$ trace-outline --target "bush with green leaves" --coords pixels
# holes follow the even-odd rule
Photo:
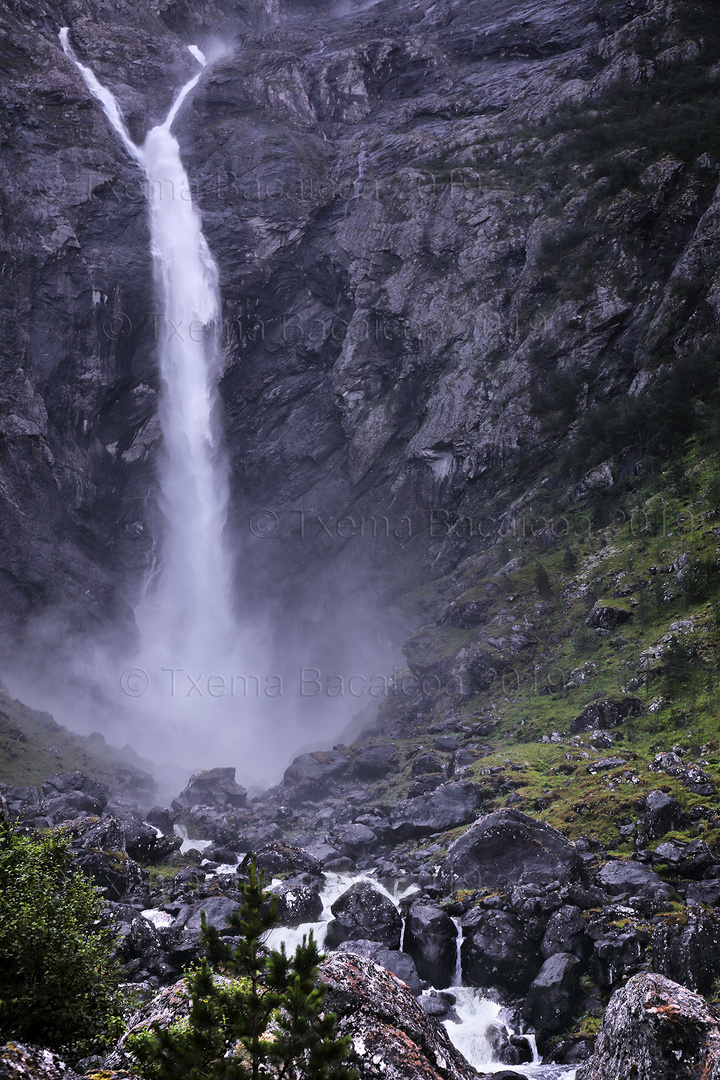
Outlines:
[[[119,1032],[123,1001],[117,989],[119,970],[113,956],[116,934],[102,925],[103,901],[99,891],[84,874],[73,867],[68,837],[58,830],[42,835],[24,836],[0,818],[0,1043],[12,1039],[49,1048],[74,1061],[107,1045]]]
[[[338,1037],[336,1015],[323,1010],[325,987],[316,983],[321,956],[312,935],[305,936],[291,958],[282,945],[280,950],[268,950],[262,943],[267,931],[278,925],[277,899],[263,889],[263,874],[258,875],[253,861],[250,865],[248,879],[241,889],[241,903],[229,920],[229,929],[240,937],[233,945],[202,917],[202,938],[208,957],[185,978],[191,1003],[188,1019],[164,1029],[155,1022],[150,1030],[130,1035],[126,1044],[138,1062],[137,1071],[149,1080],[253,1080],[270,1075],[280,1080],[355,1080],[356,1073],[344,1065],[351,1039]],[[210,961],[223,973],[215,976]]]

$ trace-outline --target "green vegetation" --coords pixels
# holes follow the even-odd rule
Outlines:
[[[355,1080],[356,1074],[343,1065],[351,1040],[338,1037],[336,1015],[323,1011],[324,987],[315,983],[321,957],[312,936],[304,938],[291,959],[283,949],[267,951],[261,942],[266,932],[279,924],[276,899],[263,890],[263,874],[257,875],[254,859],[249,868],[248,882],[242,886],[240,907],[234,911],[228,924],[240,937],[233,947],[202,917],[202,938],[209,958],[227,977],[215,977],[207,958],[186,978],[191,1005],[188,1020],[163,1029],[155,1023],[152,1030],[131,1035],[127,1046],[136,1057],[141,1074],[149,1080],[222,1080],[255,1080],[269,1072],[281,1080]]]
[[[73,870],[68,838],[56,831],[36,839],[20,835],[0,820],[0,1043],[10,1039],[39,1044],[60,1052],[72,1062],[106,1045],[118,1034],[123,1001],[115,987],[120,974],[112,958],[114,933],[101,927],[103,903],[97,890],[81,872]]]

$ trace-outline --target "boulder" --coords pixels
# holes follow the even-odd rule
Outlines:
[[[383,893],[369,882],[359,881],[354,884],[333,903],[331,909],[334,919],[328,925],[326,940],[326,946],[332,949],[345,940],[355,940],[364,939],[380,942],[393,951],[399,949],[402,926],[402,922],[399,912],[391,900]]]
[[[553,913],[548,921],[540,948],[541,956],[546,960],[557,953],[571,953],[582,961],[587,961],[592,951],[592,942],[588,934],[588,928],[579,908],[574,905],[564,905]]]
[[[172,802],[172,807],[176,814],[196,806],[205,806],[220,810],[243,807],[246,803],[247,791],[235,782],[235,769],[230,767],[205,770],[191,776],[188,784],[181,794]]]
[[[625,719],[639,715],[643,707],[640,698],[628,696],[620,699],[608,698],[587,705],[571,723],[570,729],[573,734],[589,731],[610,729],[622,723]]]
[[[333,833],[332,838],[336,843],[342,854],[356,857],[361,854],[369,852],[377,848],[379,841],[377,833],[366,825],[359,823],[354,823],[341,827]]]
[[[714,912],[692,905],[677,915],[657,920],[652,931],[652,953],[654,970],[692,990],[705,994],[709,991],[720,970],[720,917]]]
[[[202,913],[204,910],[207,922],[217,928],[220,932],[237,933],[228,929],[229,918],[240,906],[235,900],[222,896],[208,898],[198,902],[179,914],[174,925],[189,931],[200,932],[202,923]]]
[[[342,776],[349,771],[352,761],[351,757],[339,751],[316,751],[312,753],[303,754],[295,758],[285,771],[282,784],[289,802],[297,802],[320,799],[327,795],[329,782]]]
[[[78,1074],[57,1055],[49,1050],[34,1046],[10,1041],[0,1047],[0,1079],[5,1080],[79,1080]]]
[[[322,901],[318,890],[309,885],[299,884],[283,884],[274,886],[271,890],[278,900],[278,912],[282,925],[286,927],[295,927],[308,922],[315,922],[319,920],[322,912]]]
[[[657,839],[663,836],[669,831],[680,827],[682,823],[682,813],[680,805],[675,799],[656,788],[645,797],[645,814],[643,824],[644,831],[649,840]]]
[[[390,834],[395,841],[415,839],[452,829],[470,822],[474,820],[479,801],[478,789],[475,784],[458,782],[442,784],[431,793],[407,800],[398,804],[390,818]]]
[[[701,996],[658,974],[638,974],[612,996],[605,1013],[593,1056],[578,1069],[577,1080],[615,1080],[631,1077],[635,1080],[720,1080],[720,1022],[717,1014]]]
[[[342,941],[336,951],[343,954],[350,953],[370,959],[392,973],[406,985],[415,996],[419,995],[422,989],[422,984],[413,958],[406,953],[395,950],[389,950],[379,942],[366,940]]]
[[[373,780],[380,779],[391,773],[395,772],[399,766],[400,758],[397,746],[391,744],[386,746],[367,747],[360,751],[352,764],[352,775],[363,780]]]
[[[172,813],[168,808],[157,806],[153,806],[147,812],[145,819],[148,823],[158,829],[165,836],[172,836],[174,833],[174,821]]]
[[[529,988],[523,1007],[523,1017],[537,1029],[552,1035],[566,1027],[574,1012],[579,996],[579,979],[581,964],[578,958],[570,953],[563,952],[555,954],[546,960]]]
[[[417,900],[410,906],[405,924],[404,949],[414,960],[421,977],[437,988],[444,988],[451,984],[455,971],[457,959],[457,928],[448,914],[439,905],[423,900]]]
[[[80,814],[101,814],[108,801],[105,789],[99,783],[77,771],[57,774],[44,782],[41,789],[43,804],[43,812],[56,823],[64,820],[66,816],[74,817]]]
[[[425,753],[415,758],[412,764],[411,771],[413,776],[420,776],[425,774],[440,773],[444,772],[445,768],[445,762],[434,753]]]
[[[340,1035],[351,1038],[350,1065],[356,1068],[363,1080],[477,1080],[477,1074],[451,1042],[443,1026],[425,1012],[405,985],[396,977],[372,961],[358,955],[334,953],[326,958],[320,969],[320,978],[327,986],[326,1007],[338,1015]]]
[[[257,869],[264,871],[266,879],[282,874],[289,874],[294,875],[306,873],[319,878],[322,873],[321,862],[304,849],[280,842],[273,842],[264,845],[246,855],[241,865],[241,870],[246,870],[254,857]]]
[[[567,883],[581,873],[582,861],[577,851],[557,830],[512,808],[505,808],[487,815],[479,820],[450,845],[443,869],[443,877],[447,885],[453,888],[464,887],[505,891],[518,884],[532,884]]]
[[[597,883],[612,896],[627,895],[663,898],[669,898],[673,890],[653,871],[638,863],[631,860],[615,860],[605,864],[597,874]]]
[[[627,924],[625,929],[619,930],[613,927],[607,927],[605,932],[596,937],[588,971],[596,985],[605,989],[612,989],[623,983],[628,977],[636,973],[645,961],[647,948],[650,940],[648,932],[640,927]]]
[[[527,991],[540,966],[536,944],[526,937],[523,926],[520,921],[502,911],[482,908],[475,908],[463,920],[464,936],[461,950],[463,975],[465,980],[475,986],[484,987],[498,986],[518,994]]]
[[[597,601],[593,606],[587,621],[587,625],[592,628],[610,630],[629,622],[634,615],[631,610],[601,601]]]

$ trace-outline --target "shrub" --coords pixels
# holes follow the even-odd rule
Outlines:
[[[73,869],[68,837],[57,831],[34,837],[23,836],[0,819],[0,1042],[11,1038],[53,1049],[73,1061],[107,1044],[118,1031],[122,1001],[116,988],[118,969],[112,957],[115,937],[111,930],[102,928],[103,901],[95,886],[79,871]]]
[[[351,1039],[337,1037],[337,1016],[323,1011],[324,987],[315,983],[321,956],[312,935],[298,946],[292,959],[282,950],[266,950],[261,941],[267,931],[279,924],[276,899],[263,890],[263,874],[258,875],[253,861],[250,866],[248,882],[242,886],[241,906],[233,912],[228,925],[241,936],[233,946],[202,918],[202,940],[209,958],[230,978],[222,981],[214,976],[207,958],[185,979],[192,1003],[188,1019],[165,1030],[155,1023],[151,1031],[138,1033],[128,1038],[128,1047],[138,1060],[140,1073],[149,1080],[253,1080],[270,1074],[286,1080],[356,1080],[356,1074],[343,1065]]]

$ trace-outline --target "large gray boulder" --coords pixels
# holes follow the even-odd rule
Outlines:
[[[661,837],[671,830],[679,827],[682,823],[682,813],[680,805],[675,799],[658,789],[655,789],[648,793],[645,800],[645,812],[643,827],[648,839],[653,840]]]
[[[420,838],[449,830],[473,821],[479,804],[478,789],[474,783],[445,783],[430,794],[425,794],[405,801],[399,804],[391,816],[389,834],[395,842]]]
[[[391,900],[383,893],[369,882],[359,881],[354,884],[333,903],[331,910],[334,918],[328,925],[326,941],[327,948],[335,948],[341,941],[365,939],[380,942],[391,950],[399,950],[402,927],[402,922],[399,912]]]
[[[524,994],[541,966],[536,944],[525,936],[523,923],[502,911],[479,908],[473,910],[463,919],[464,937],[462,947],[462,971],[465,982],[481,987],[502,987],[513,993]]]
[[[282,783],[288,801],[292,803],[324,798],[328,793],[328,783],[347,773],[352,763],[351,757],[339,751],[317,751],[300,755],[294,759],[285,771]]]
[[[350,1064],[357,1069],[362,1080],[477,1080],[477,1074],[451,1042],[444,1028],[432,1017],[427,1015],[406,986],[390,973],[368,959],[352,954],[335,953],[327,957],[320,970],[320,978],[327,985],[326,1006],[339,1017],[339,1035],[351,1037]]]
[[[582,862],[578,853],[562,834],[548,825],[513,809],[501,809],[481,818],[450,845],[443,870],[443,878],[448,886],[507,891],[512,887],[521,884],[543,885],[555,882],[566,883],[579,875],[582,868]]]
[[[579,979],[581,964],[577,957],[569,953],[557,953],[546,960],[530,987],[524,1003],[523,1012],[524,1018],[538,1030],[553,1034],[563,1029],[572,1017],[579,995]]]
[[[709,991],[720,970],[720,917],[714,912],[692,904],[678,915],[659,918],[654,925],[651,938],[652,946],[653,968],[659,973],[703,994]]]
[[[178,813],[196,806],[204,806],[222,810],[245,807],[247,796],[246,790],[235,782],[235,769],[231,767],[219,767],[202,771],[191,776],[186,788],[172,803],[173,810]]]
[[[597,883],[612,896],[626,895],[663,898],[669,898],[673,890],[655,872],[640,864],[631,860],[614,860],[605,864],[597,874]]]
[[[448,914],[438,905],[425,900],[417,900],[409,907],[406,923],[404,941],[404,949],[413,957],[420,975],[436,988],[448,987],[452,981],[457,961],[457,928]]]
[[[613,995],[605,1013],[593,1056],[578,1071],[577,1080],[705,1080],[720,1080],[720,1018],[701,996],[658,974],[637,974]]]

